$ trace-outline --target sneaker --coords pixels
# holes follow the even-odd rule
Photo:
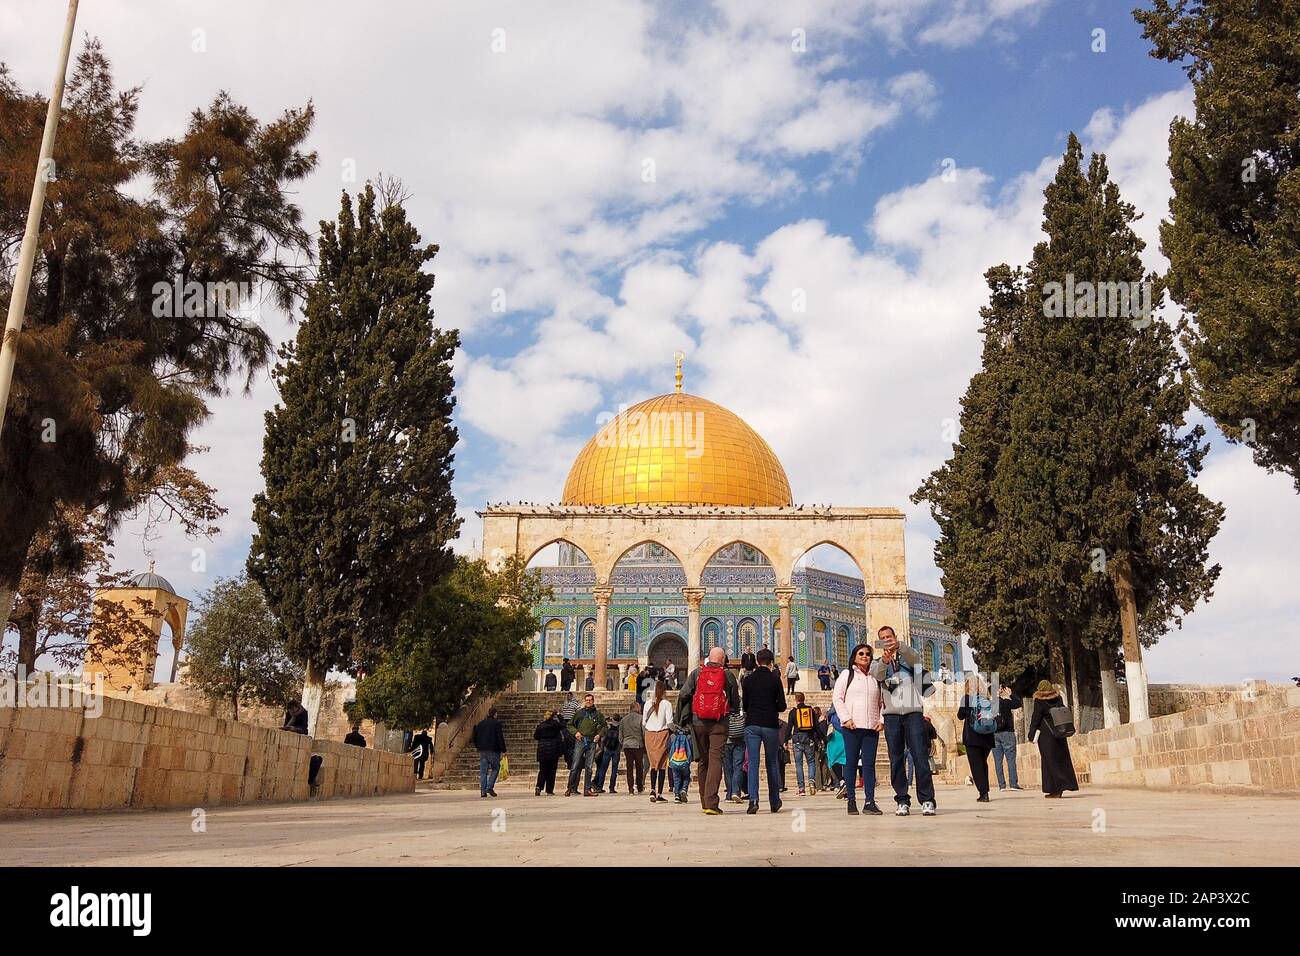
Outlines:
[[[855,801],[848,801],[847,808],[847,815],[859,815],[859,811]]]
[[[488,794],[491,798],[495,798],[499,795],[493,789],[489,789]]]
[[[806,793],[805,789],[801,788],[797,790],[797,795],[801,796],[805,796],[807,794]]]
[[[882,815],[883,811],[873,802],[869,802],[863,806],[863,812],[872,815]]]
[[[779,812],[782,808],[783,804],[778,803],[775,807],[771,808],[770,812],[775,814]]]
[[[936,815],[937,811],[935,803],[931,801],[927,801],[922,804],[922,814],[925,816],[931,816]]]
[[[708,808],[704,808],[702,812],[706,815],[721,815],[721,811],[718,809]]]
[[[1012,791],[1023,791],[1024,788],[1017,785],[1013,785],[1008,788]]]
[[[481,798],[487,798],[488,794],[484,792],[480,794]]]
[[[808,794],[810,796],[815,796],[818,792],[815,787],[810,787]]]
[[[999,792],[1003,792],[1007,790],[1008,789],[1004,786],[999,786],[998,788]]]
[[[758,802],[749,802],[747,808],[746,813],[752,815],[758,813]]]
[[[910,815],[910,808],[908,804],[900,803],[896,805],[896,816],[906,816]]]

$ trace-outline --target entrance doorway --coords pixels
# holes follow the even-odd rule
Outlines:
[[[687,670],[689,659],[686,642],[678,635],[671,633],[662,633],[652,639],[648,649],[648,662],[653,665],[662,669],[670,659],[673,663],[679,680],[684,682],[688,674]]]

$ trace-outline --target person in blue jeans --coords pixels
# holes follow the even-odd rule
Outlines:
[[[892,627],[884,626],[877,631],[882,653],[871,665],[870,673],[879,683],[883,691],[884,707],[884,731],[890,760],[891,780],[895,792],[896,816],[908,816],[910,811],[910,787],[907,774],[905,753],[910,753],[914,767],[917,796],[921,803],[923,815],[934,815],[937,809],[933,779],[928,760],[931,736],[929,726],[922,715],[926,690],[923,667],[919,651],[899,641]]]
[[[745,727],[743,710],[728,715],[728,738],[724,751],[723,762],[727,801],[735,803],[743,802],[742,794],[746,793],[746,784],[744,768],[745,748]]]
[[[497,708],[493,707],[488,712],[487,716],[472,728],[472,741],[479,753],[480,773],[480,792],[482,798],[497,796],[494,789],[499,773],[501,757],[506,751],[506,745],[502,724],[497,718]]]
[[[670,785],[677,803],[687,803],[687,794],[691,777],[691,764],[695,757],[691,733],[679,725],[673,725],[669,739],[669,761],[668,765]]]
[[[570,772],[566,797],[575,794],[579,775],[583,776],[582,796],[595,796],[600,792],[591,788],[592,767],[596,743],[606,726],[605,718],[597,708],[592,694],[585,694],[583,707],[574,713],[567,726],[574,739]]]
[[[593,787],[598,791],[603,791],[607,772],[611,770],[609,793],[616,793],[621,753],[618,735],[618,722],[611,722],[601,739],[600,751],[597,757],[597,771]]]
[[[864,810],[870,815],[880,815],[882,811],[875,804],[875,762],[883,716],[884,693],[878,679],[870,673],[874,654],[869,644],[855,645],[850,656],[850,664],[837,678],[833,695],[833,707],[838,718],[845,758],[845,784],[848,815],[858,815],[856,787],[860,764],[865,798]]]
[[[758,810],[759,776],[759,752],[762,747],[767,774],[768,798],[771,812],[777,813],[782,805],[780,795],[781,779],[779,752],[782,748],[779,726],[781,713],[787,708],[780,677],[773,668],[774,656],[769,648],[763,647],[757,655],[757,669],[743,682],[742,689],[745,718],[745,739],[748,764],[748,814],[756,814]]]
[[[1017,742],[1014,727],[1014,710],[1022,707],[1022,700],[1013,693],[1011,687],[1004,685],[999,689],[999,706],[998,729],[994,735],[994,766],[1000,792],[1007,789],[1007,777],[1012,791],[1018,791],[1022,789],[1018,784],[1016,757]],[[1002,763],[1005,758],[1007,766],[1005,778]]]

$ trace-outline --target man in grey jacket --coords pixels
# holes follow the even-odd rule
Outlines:
[[[915,779],[918,799],[921,803],[923,815],[934,815],[936,811],[935,791],[929,764],[929,736],[923,717],[923,671],[920,654],[911,647],[900,644],[892,627],[884,626],[878,630],[878,645],[882,650],[869,672],[880,682],[884,700],[884,727],[896,804],[896,816],[908,816],[910,811],[910,796],[907,776],[905,751],[910,752],[915,769]]]
[[[644,793],[644,745],[642,715],[640,709],[634,706],[620,721],[618,730],[619,740],[625,763],[628,793]]]

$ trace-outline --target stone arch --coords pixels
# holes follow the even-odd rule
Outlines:
[[[850,559],[856,567],[864,583],[864,588],[868,588],[869,582],[867,571],[861,558],[850,545],[830,537],[824,537],[819,540],[813,541],[805,547],[796,548],[791,565],[792,569],[805,557],[815,549],[824,545],[836,548]]]
[[[661,539],[668,536],[653,536],[639,539],[622,549],[614,558],[610,565],[611,571],[633,550],[645,544],[653,544],[663,548],[685,572],[685,566],[677,549]]]

